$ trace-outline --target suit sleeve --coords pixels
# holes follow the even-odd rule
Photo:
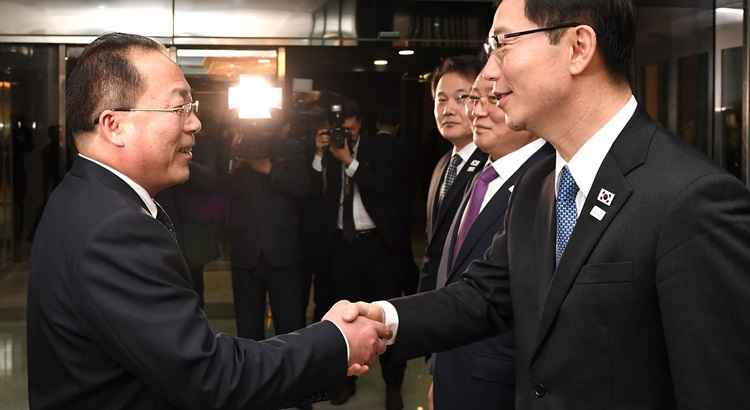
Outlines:
[[[506,331],[511,328],[512,314],[507,263],[507,246],[505,233],[501,232],[495,236],[492,244],[481,260],[472,262],[460,281],[455,282],[446,287],[434,291],[397,299],[391,301],[398,313],[399,319],[398,334],[394,345],[389,348],[389,360],[403,360],[434,352],[438,352],[479,340],[497,333]]]
[[[669,361],[678,409],[713,409],[742,408],[747,406],[747,398],[744,393],[750,383],[750,350],[746,347],[750,336],[750,318],[747,314],[747,308],[750,303],[750,194],[740,182],[728,174],[703,176],[689,186],[675,202],[667,220],[662,228],[657,249],[656,283]]]
[[[291,402],[305,399],[344,379],[347,367],[346,344],[337,328],[330,322],[319,323],[294,333],[280,336],[261,342],[231,337],[213,332],[188,281],[187,267],[174,242],[164,227],[145,215],[121,212],[113,215],[88,238],[83,252],[78,259],[72,286],[79,294],[78,314],[88,323],[95,338],[126,371],[135,374],[155,391],[160,391],[175,407],[189,409],[220,408],[259,408],[284,407]]]

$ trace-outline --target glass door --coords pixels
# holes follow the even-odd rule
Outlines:
[[[3,80],[0,83],[0,271],[6,270],[12,262],[13,258],[13,210],[12,151],[13,147],[11,130],[13,129],[11,118],[11,93],[12,85],[11,81]]]
[[[717,0],[715,12],[716,35],[715,40],[715,63],[714,128],[717,157],[719,163],[731,173],[739,178],[743,178],[742,174],[743,164],[746,159],[746,153],[743,153],[743,82],[746,78],[743,68],[745,55],[744,38],[744,0]]]

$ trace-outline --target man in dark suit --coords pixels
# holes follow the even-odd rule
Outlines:
[[[494,89],[511,128],[531,130],[555,146],[556,156],[532,166],[515,186],[504,231],[497,235],[484,258],[471,264],[461,281],[435,292],[399,300],[370,309],[372,318],[388,309],[388,320],[398,331],[392,353],[395,360],[456,346],[513,327],[515,344],[516,409],[710,409],[747,408],[745,389],[750,383],[749,320],[745,313],[750,297],[750,193],[743,184],[657,124],[637,107],[628,78],[635,29],[634,8],[629,0],[592,1],[574,0],[503,0],[497,11],[487,49],[493,53],[488,65],[500,73]]]
[[[305,326],[306,280],[301,271],[302,249],[300,234],[301,203],[310,189],[309,171],[304,159],[304,146],[301,141],[287,136],[275,129],[257,129],[256,135],[246,135],[244,139],[235,143],[244,149],[236,150],[239,156],[235,161],[236,167],[230,179],[230,207],[228,230],[231,246],[232,277],[238,336],[259,340],[265,339],[266,293],[269,297],[275,333],[287,333]]]
[[[328,141],[329,122],[325,114],[311,118],[310,140],[306,151],[305,160],[311,184],[311,189],[304,202],[301,228],[303,245],[304,259],[303,264],[312,276],[314,304],[314,316],[316,320],[324,315],[329,308],[335,303],[334,284],[331,277],[330,268],[331,263],[330,256],[331,249],[330,242],[336,228],[327,220],[329,207],[326,202],[326,175],[313,169],[309,165],[313,160],[317,152],[324,152]],[[324,145],[317,145],[320,137],[325,141]]]
[[[411,230],[413,218],[412,208],[414,201],[413,170],[411,165],[414,158],[414,140],[400,134],[399,113],[394,110],[387,109],[379,112],[376,124],[377,132],[375,137],[386,139],[385,143],[392,143],[395,149],[394,164],[396,168],[395,177],[399,182],[397,186],[398,191],[397,195],[399,199],[394,205],[400,208],[399,212],[400,220],[399,225],[402,229],[401,235],[409,240],[401,242],[403,246],[398,255],[399,264],[398,273],[401,285],[401,291],[406,295],[415,293],[418,285],[419,271],[415,263],[411,240]]]
[[[173,222],[178,243],[188,265],[195,290],[199,297],[201,307],[205,306],[204,283],[204,269],[207,264],[220,256],[219,245],[221,238],[221,229],[225,221],[226,199],[222,192],[217,192],[215,180],[225,176],[227,172],[229,160],[229,145],[218,137],[204,135],[197,139],[192,151],[193,157],[191,164],[192,177],[185,183],[168,188],[160,192],[156,198]],[[195,173],[207,175],[203,180],[195,177]]]
[[[33,247],[27,306],[29,400],[31,409],[136,409],[273,408],[300,401],[344,379],[347,371],[359,373],[378,350],[379,338],[386,334],[369,322],[345,323],[341,314],[349,312],[344,304],[337,304],[324,321],[295,333],[261,342],[215,334],[207,321],[193,287],[188,267],[177,245],[169,218],[152,198],[164,188],[187,181],[194,136],[201,126],[188,83],[163,46],[145,37],[116,33],[100,37],[84,50],[68,80],[66,91],[66,117],[80,155],[51,197],[41,219]]]
[[[440,261],[437,277],[437,286],[441,288],[460,280],[464,271],[471,261],[480,258],[489,247],[496,232],[503,229],[505,211],[515,184],[531,165],[553,154],[552,147],[528,131],[513,131],[505,123],[505,113],[495,105],[492,93],[493,78],[483,73],[479,74],[466,101],[466,110],[472,123],[473,139],[478,148],[489,155],[486,166],[482,164],[483,170],[476,175],[466,192],[450,227]],[[433,400],[435,410],[458,409],[514,409],[513,334],[509,331],[497,336],[433,355]]]
[[[409,237],[405,235],[399,207],[393,204],[404,199],[398,195],[401,188],[396,176],[396,154],[394,141],[361,134],[362,123],[358,105],[348,101],[342,108],[343,127],[349,135],[337,146],[334,135],[318,135],[318,151],[312,165],[313,169],[325,174],[327,213],[325,218],[333,234],[331,245],[331,271],[334,294],[337,299],[368,300],[401,295],[400,279],[398,275],[399,257],[401,251],[409,242]],[[388,410],[402,409],[401,389],[406,365],[403,361],[384,363],[382,372],[386,385],[386,406]],[[356,392],[356,380],[353,376],[332,398],[332,404],[343,404]]]
[[[452,144],[452,149],[439,160],[434,169],[429,187],[426,208],[426,249],[418,288],[419,292],[435,288],[438,266],[449,226],[461,200],[465,188],[477,171],[477,166],[486,162],[487,154],[478,150],[472,140],[471,125],[464,108],[463,99],[468,93],[477,75],[481,69],[481,63],[477,58],[470,56],[458,56],[445,59],[432,73],[431,83],[434,102],[434,114],[437,127],[442,137]]]
[[[467,186],[477,171],[477,166],[486,162],[487,154],[477,149],[472,140],[471,124],[465,110],[464,103],[473,83],[481,69],[481,63],[478,58],[471,56],[457,56],[444,59],[442,63],[434,69],[431,78],[431,86],[434,103],[434,114],[437,128],[442,137],[452,144],[452,149],[444,154],[434,168],[429,186],[426,207],[426,246],[417,291],[422,292],[435,289],[437,281],[437,273],[443,249],[451,222],[461,201],[462,196]],[[428,390],[428,400],[432,402],[432,384]],[[428,361],[431,370],[433,362]]]

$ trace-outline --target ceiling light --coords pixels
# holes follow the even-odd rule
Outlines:
[[[409,56],[414,54],[415,52],[414,50],[408,49],[398,50],[398,54],[404,56]]]
[[[264,59],[257,59],[258,63],[263,64],[270,64],[272,60],[268,59],[262,58]]]
[[[374,61],[373,64],[377,66],[384,66],[388,64],[388,61],[383,59],[379,59]]]

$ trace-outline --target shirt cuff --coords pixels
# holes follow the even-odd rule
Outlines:
[[[320,155],[316,153],[313,160],[312,164],[312,168],[318,172],[322,172],[322,155]]]
[[[347,363],[349,363],[350,355],[350,349],[348,341],[343,331],[339,326],[339,325],[332,321],[328,320],[330,322],[334,324],[341,334],[345,342],[347,354]]]
[[[391,345],[395,343],[395,341],[397,334],[399,322],[398,314],[394,306],[390,302],[386,301],[377,301],[372,304],[379,306],[383,309],[384,313],[385,324],[392,332],[392,337],[386,341],[386,345]]]
[[[359,166],[359,162],[355,159],[353,159],[351,163],[350,163],[348,167],[346,167],[345,172],[348,177],[353,178]]]

